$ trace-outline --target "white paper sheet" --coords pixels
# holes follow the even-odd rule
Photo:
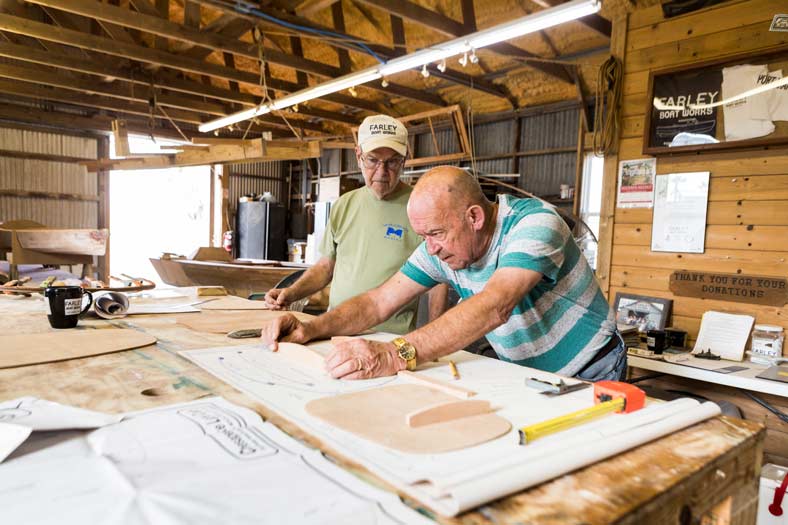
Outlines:
[[[593,405],[593,389],[587,389],[556,397],[549,398],[524,385],[528,376],[557,382],[556,375],[463,352],[452,355],[462,378],[452,383],[477,392],[475,399],[489,400],[500,415],[512,422],[513,430],[505,436],[471,448],[434,455],[405,454],[389,449],[333,427],[305,412],[304,405],[313,399],[401,382],[398,378],[352,381],[335,380],[285,360],[257,344],[183,351],[182,355],[254,398],[331,446],[344,456],[356,461],[440,514],[452,516],[486,502],[529,487],[614,454],[711,416],[718,408],[703,406],[693,400],[684,400],[680,403],[645,408],[637,413],[626,415],[610,415],[590,424],[564,433],[546,437],[527,446],[519,446],[518,428]],[[418,373],[443,380],[451,378],[449,367],[444,363],[429,365]],[[602,429],[614,421],[627,427],[614,439],[603,433],[595,435],[586,429]],[[554,461],[546,460],[549,450]]]
[[[151,300],[141,299],[130,300],[125,294],[118,292],[105,292],[95,298],[94,310],[98,316],[107,319],[115,319],[122,318],[128,315],[165,314],[198,312],[201,311],[193,306],[201,302],[187,301],[174,302],[163,299],[155,299]]]
[[[119,422],[123,416],[119,414],[108,414],[57,403],[33,397],[24,397],[0,403],[0,421],[28,427],[35,431],[46,431],[70,429],[93,429]]]
[[[652,251],[703,253],[705,246],[706,217],[709,185],[709,172],[695,172],[664,175],[656,177],[656,186],[653,217],[651,247]]]
[[[752,316],[746,315],[730,314],[721,312],[709,311],[703,314],[699,333],[693,350],[694,354],[708,350],[724,359],[735,361],[741,361],[744,355],[745,347],[755,320]]]
[[[32,432],[32,428],[14,424],[0,422],[0,463],[22,444]]]
[[[426,525],[433,523],[401,503],[397,496],[374,488],[326,460],[319,451],[305,447],[253,413],[218,397],[131,414],[122,422],[84,435],[48,436],[22,450],[0,468],[0,502],[3,523],[72,524],[96,523],[129,525],[202,523],[221,524],[295,524]]]
[[[93,429],[121,421],[122,415],[112,415],[60,404],[32,397],[24,397],[0,403],[0,463],[23,442],[34,431],[47,431],[71,429]]]

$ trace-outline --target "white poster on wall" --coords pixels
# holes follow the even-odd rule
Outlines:
[[[617,207],[624,208],[651,208],[653,204],[654,182],[656,175],[656,158],[651,158],[621,161],[619,165]]]
[[[704,253],[706,219],[710,172],[692,172],[663,175],[656,178],[651,247],[652,251],[696,253]]]

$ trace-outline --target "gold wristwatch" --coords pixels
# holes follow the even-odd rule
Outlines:
[[[396,346],[398,355],[402,359],[406,362],[406,368],[410,371],[415,370],[417,363],[417,352],[414,346],[402,337],[398,337],[391,341]]]

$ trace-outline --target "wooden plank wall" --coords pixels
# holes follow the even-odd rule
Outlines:
[[[649,71],[735,55],[744,52],[767,52],[788,42],[788,34],[767,31],[773,15],[785,11],[785,0],[735,0],[683,16],[664,20],[659,5],[636,11],[618,22],[617,38],[611,46],[624,60],[624,82],[622,108],[622,132],[617,156],[606,159],[606,209],[606,235],[602,235],[599,276],[612,302],[617,292],[627,292],[673,299],[673,325],[687,330],[693,340],[697,335],[702,314],[709,310],[751,314],[761,323],[783,325],[788,332],[788,308],[673,296],[669,290],[669,274],[678,269],[700,270],[784,277],[788,276],[788,147],[744,151],[660,156],[657,162],[657,175],[688,171],[711,171],[705,254],[658,253],[650,251],[652,209],[611,208],[615,198],[616,161],[645,157],[642,153]],[[767,456],[788,465],[788,426],[734,389],[708,388],[709,384],[693,383],[693,389],[713,397],[729,399],[742,408],[748,418],[765,421],[768,427]],[[771,396],[762,396],[787,412],[788,400]],[[689,383],[681,382],[686,391]]]

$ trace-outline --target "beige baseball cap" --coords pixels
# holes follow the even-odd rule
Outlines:
[[[389,116],[383,115],[374,115],[364,119],[358,130],[358,142],[362,153],[367,153],[378,148],[387,147],[392,149],[401,155],[405,156],[407,152],[408,142],[408,132],[404,125],[399,121]]]

